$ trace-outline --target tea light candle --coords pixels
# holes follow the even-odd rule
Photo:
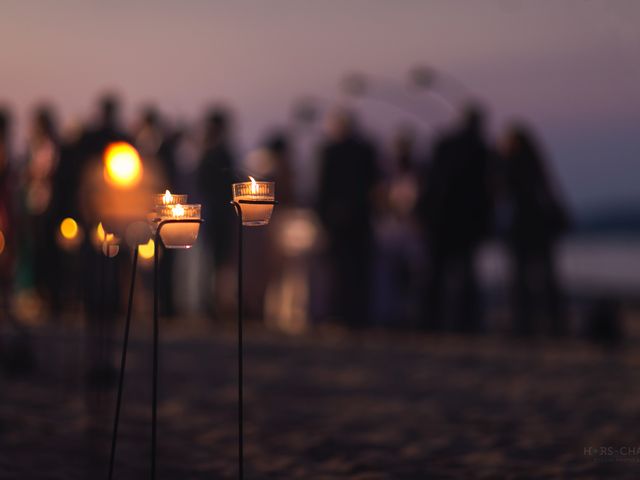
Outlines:
[[[154,206],[174,205],[179,204],[183,205],[187,203],[188,195],[184,194],[173,194],[167,189],[164,194],[158,194],[154,195]]]
[[[160,232],[160,236],[165,247],[172,249],[187,249],[192,247],[196,240],[199,232],[200,222],[178,222],[176,223],[169,223],[162,225]],[[201,218],[201,205],[197,204],[187,205],[176,204],[159,207],[159,222],[167,220],[192,220]]]
[[[233,197],[234,202],[240,204],[242,215],[242,221],[244,226],[256,226],[265,225],[269,223],[272,213],[274,204],[260,204],[244,203],[241,201],[261,201],[274,202],[275,198],[275,182],[259,182],[250,176],[250,182],[235,183],[232,187]]]

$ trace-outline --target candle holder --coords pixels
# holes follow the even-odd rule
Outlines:
[[[172,249],[188,249],[192,247],[197,239],[199,231],[201,214],[201,204],[186,205],[176,204],[175,205],[159,206],[155,208],[158,216],[152,224],[152,231],[159,231],[165,248]],[[161,224],[164,228],[160,228]]]
[[[233,202],[237,204],[244,204],[240,212],[243,225],[248,226],[261,226],[269,223],[275,203],[275,182],[258,182],[250,176],[251,182],[234,183],[232,187],[233,197]]]
[[[183,205],[175,203],[156,207],[157,214],[150,215],[149,220],[154,240],[153,301],[153,357],[152,390],[152,422],[150,463],[151,479],[155,480],[156,472],[157,418],[158,362],[159,327],[158,316],[158,302],[159,254],[160,247],[175,249],[189,249],[195,242],[198,235],[199,227],[202,222],[200,205]],[[108,478],[112,480],[114,467],[117,438],[128,344],[135,280],[138,258],[139,245],[136,245],[134,250],[129,299],[126,319],[117,396],[116,402]],[[181,196],[186,200],[186,195]],[[156,195],[157,198],[164,195]]]
[[[251,182],[235,183],[232,187],[233,199],[231,203],[236,210],[238,221],[238,270],[237,291],[238,355],[238,467],[240,480],[244,479],[244,457],[243,453],[244,437],[243,372],[243,248],[243,226],[262,226],[268,224],[274,207],[277,203],[274,198],[275,188],[274,182],[257,182],[250,176]]]
[[[154,206],[172,205],[181,204],[183,205],[187,203],[188,199],[188,194],[173,194],[167,189],[164,194],[154,194]]]

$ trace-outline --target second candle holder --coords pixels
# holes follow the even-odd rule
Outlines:
[[[155,209],[158,216],[153,224],[159,232],[160,237],[165,248],[172,249],[190,249],[195,243],[198,236],[201,220],[201,204],[196,204],[186,205],[177,204],[173,205],[159,206]]]

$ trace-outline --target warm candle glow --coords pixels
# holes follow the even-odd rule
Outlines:
[[[258,192],[258,184],[254,177],[250,176],[249,177],[249,178],[251,182],[251,193],[253,194],[257,194]]]
[[[182,217],[185,215],[185,211],[181,204],[177,204],[176,205],[172,207],[172,212],[174,217]]]
[[[5,238],[3,233],[0,229],[0,253],[1,255],[4,250],[5,246]]]
[[[62,235],[65,239],[73,239],[77,236],[78,232],[78,226],[76,221],[72,218],[64,218],[60,225],[60,231]]]
[[[157,207],[157,212],[158,216],[156,220],[160,229],[160,236],[162,240],[162,244],[167,248],[191,248],[195,242],[197,238],[200,226],[201,210],[201,205],[197,204],[177,204]],[[169,222],[164,225],[163,222]]]
[[[105,231],[101,222],[100,222],[97,227],[96,230],[96,237],[100,243],[105,241]]]
[[[142,164],[137,150],[131,145],[125,142],[114,142],[107,147],[104,157],[105,168],[104,172],[105,178],[111,185],[121,188],[129,188],[134,186],[141,180],[142,174]]]
[[[169,190],[166,190],[166,191],[163,197],[163,203],[166,204],[170,204],[172,201],[173,197]]]
[[[249,176],[250,182],[234,183],[232,187],[233,200],[241,205],[242,219],[244,225],[249,226],[258,226],[268,224],[273,210],[274,201],[275,185],[273,182],[256,181],[253,177]]]

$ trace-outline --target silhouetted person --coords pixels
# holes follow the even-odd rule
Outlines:
[[[252,174],[261,180],[273,181],[276,185],[276,196],[279,203],[276,215],[271,219],[270,228],[266,229],[252,229],[250,234],[252,239],[245,251],[247,264],[262,264],[263,268],[253,274],[246,281],[246,288],[249,293],[247,302],[247,311],[257,318],[264,318],[265,295],[271,283],[281,277],[281,273],[285,267],[285,259],[279,240],[282,236],[282,231],[286,226],[291,210],[295,205],[294,181],[291,160],[290,143],[288,135],[283,131],[277,131],[268,136],[263,143],[263,147],[254,151],[248,156],[247,165]]]
[[[546,305],[552,332],[556,334],[566,334],[566,324],[556,271],[555,247],[560,236],[568,227],[568,214],[554,187],[543,156],[531,133],[524,126],[514,125],[509,128],[501,145],[506,179],[507,195],[511,212],[506,234],[513,265],[513,311],[516,333],[523,335],[531,334],[534,329],[534,316],[539,305]]]
[[[10,138],[10,113],[4,109],[0,108],[0,302],[0,314],[4,317],[10,313],[10,301],[12,293],[13,280],[16,258],[16,234],[15,229],[16,221],[14,196],[15,180],[11,163]]]
[[[492,154],[484,137],[484,113],[476,107],[469,107],[464,113],[461,125],[436,143],[419,207],[428,239],[428,265],[426,305],[424,323],[424,328],[438,330],[444,326],[446,304],[455,303],[454,329],[463,332],[477,332],[481,327],[481,316],[478,281],[474,263],[478,247],[485,236],[490,222],[491,206],[487,177]],[[450,295],[447,287],[453,279],[457,288],[456,302],[449,302]]]
[[[181,193],[176,191],[176,136],[169,133],[159,111],[152,105],[143,110],[139,124],[134,133],[134,144],[140,155],[145,169],[153,168],[165,181],[162,192],[167,189],[175,193]],[[173,281],[173,274],[175,262],[175,253],[170,249],[165,249],[160,260],[160,269],[163,273],[160,277],[160,313],[170,316],[175,315],[175,307]]]
[[[56,197],[54,193],[56,174],[60,157],[58,134],[52,111],[46,107],[41,107],[34,113],[30,130],[27,158],[24,175],[25,199],[25,206],[27,222],[27,262],[31,263],[34,286],[41,297],[57,315],[61,307],[58,272],[60,267],[60,259],[55,242],[57,208],[55,204]]]
[[[231,245],[235,229],[235,214],[229,204],[231,195],[231,186],[234,181],[234,167],[235,159],[230,143],[231,120],[227,111],[218,107],[209,112],[205,120],[204,147],[197,173],[198,185],[207,221],[203,225],[205,246],[213,256],[213,260],[216,284],[224,277],[222,271],[231,261]],[[205,298],[211,298],[211,278],[207,278],[205,294]],[[211,308],[217,306],[207,305]]]
[[[109,143],[117,141],[126,141],[131,143],[131,139],[121,127],[120,110],[120,99],[114,94],[109,93],[101,97],[98,104],[98,117],[96,123],[86,131],[83,140],[84,156],[87,161],[93,156],[97,155],[101,156]]]
[[[180,131],[174,132],[169,129],[159,111],[154,106],[149,106],[143,110],[140,123],[135,134],[134,142],[137,149],[143,158],[152,158],[156,159],[163,171],[162,172],[168,183],[169,189],[176,189],[175,185],[177,172],[176,161],[176,149],[181,136]]]
[[[407,128],[400,128],[394,134],[391,146],[389,171],[385,177],[384,188],[380,189],[376,222],[379,249],[376,258],[377,273],[375,277],[376,281],[376,313],[378,322],[394,326],[407,326],[415,317],[418,284],[422,254],[422,247],[415,217],[415,211],[419,190],[419,179],[415,148],[416,139],[414,131]]]
[[[89,356],[89,364],[88,379],[91,385],[103,387],[111,384],[116,377],[113,363],[112,340],[116,315],[121,308],[120,268],[126,268],[125,255],[119,255],[114,258],[107,258],[95,247],[94,242],[97,222],[101,220],[94,217],[93,212],[81,216],[86,234],[82,248],[82,270],[85,315],[88,324]],[[119,98],[113,94],[106,94],[99,99],[97,119],[93,125],[86,129],[81,141],[80,166],[81,171],[77,197],[81,206],[86,209],[87,200],[83,198],[87,186],[82,184],[92,177],[94,171],[102,165],[104,152],[111,142],[124,141],[131,143],[130,137],[121,129],[120,108]]]
[[[56,208],[56,215],[58,222],[67,217],[71,217],[78,221],[80,217],[78,206],[78,194],[80,187],[80,182],[83,150],[82,146],[83,130],[81,124],[70,124],[64,131],[60,143],[60,155],[58,167],[54,179],[54,204]]]
[[[81,269],[82,262],[80,244],[71,248],[65,247],[59,229],[61,222],[68,217],[80,223],[80,214],[78,194],[80,186],[82,145],[81,143],[83,131],[79,123],[68,124],[61,135],[59,142],[58,164],[53,179],[52,215],[53,219],[54,239],[48,239],[51,241],[50,248],[56,251],[58,268],[55,274],[56,287],[59,292],[57,296],[62,308],[68,310],[80,300],[82,282]]]
[[[11,147],[11,116],[8,110],[0,107],[0,327],[2,331],[0,335],[0,365],[8,374],[16,375],[28,372],[35,366],[35,360],[28,330],[12,315],[12,299],[19,252],[19,246],[21,242],[19,220],[21,216],[17,199],[17,177],[12,163],[13,159]]]
[[[293,169],[291,159],[291,147],[289,139],[285,133],[280,132],[270,136],[265,143],[268,165],[265,178],[276,182],[277,186],[277,192],[278,201],[281,206],[292,206],[295,202],[294,179]]]
[[[373,240],[371,220],[372,206],[372,192],[378,178],[375,150],[370,142],[357,132],[354,118],[346,111],[335,112],[329,119],[327,139],[320,149],[320,176],[318,206],[319,216],[328,236],[333,278],[332,285],[336,303],[334,312],[347,324],[353,327],[360,327],[366,325],[369,319]]]

